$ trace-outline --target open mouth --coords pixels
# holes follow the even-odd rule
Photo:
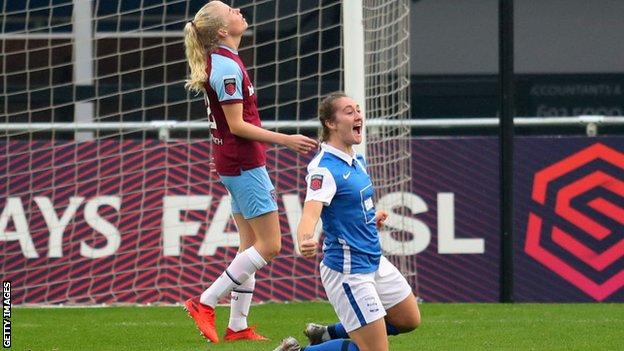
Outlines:
[[[362,127],[362,125],[357,125],[359,126],[355,126],[354,125],[353,130],[356,135],[361,135]]]

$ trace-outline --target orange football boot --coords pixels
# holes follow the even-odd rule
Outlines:
[[[201,334],[212,343],[218,343],[219,341],[215,325],[215,310],[211,307],[200,303],[199,297],[195,297],[187,300],[184,304],[185,308],[189,315],[194,321]]]
[[[269,339],[255,332],[255,327],[253,326],[236,332],[228,328],[224,337],[225,342],[226,341],[245,340],[264,341],[270,340]]]

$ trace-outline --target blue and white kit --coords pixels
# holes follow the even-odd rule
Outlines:
[[[321,214],[325,236],[323,249],[324,255],[323,263],[331,269],[344,273],[369,273],[377,270],[381,253],[381,248],[375,225],[375,209],[373,203],[374,189],[370,178],[366,170],[366,164],[362,155],[351,156],[327,144],[322,144],[320,153],[308,164],[308,188],[305,201],[316,200],[321,202],[325,205]]]
[[[321,215],[325,237],[323,244],[324,257],[320,268],[322,281],[329,300],[347,332],[357,329],[386,315],[386,310],[402,301],[411,294],[411,288],[400,272],[382,255],[379,237],[376,227],[375,210],[373,201],[374,189],[367,171],[364,157],[358,154],[350,155],[323,142],[321,150],[308,165],[306,201],[318,201],[324,204]]]

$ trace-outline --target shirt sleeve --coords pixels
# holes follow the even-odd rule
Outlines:
[[[321,201],[326,207],[330,204],[336,192],[336,184],[332,174],[327,168],[321,167],[309,169],[308,175],[306,176],[307,190],[305,202],[312,200]]]
[[[234,61],[226,57],[218,55],[212,55],[212,69],[210,77],[210,84],[213,90],[216,92],[219,102],[224,103],[235,103],[242,102],[243,98],[242,89],[243,75],[240,66]]]

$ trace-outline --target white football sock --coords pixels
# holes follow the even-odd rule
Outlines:
[[[239,331],[248,328],[247,318],[249,311],[255,286],[255,274],[252,274],[244,283],[239,286],[234,288],[231,293],[231,304],[229,324],[228,328],[234,331]]]
[[[257,251],[254,247],[250,247],[235,257],[235,258],[221,275],[214,281],[212,285],[201,294],[200,303],[210,306],[214,308],[219,300],[233,289],[246,281],[257,270],[265,266],[267,263]]]

